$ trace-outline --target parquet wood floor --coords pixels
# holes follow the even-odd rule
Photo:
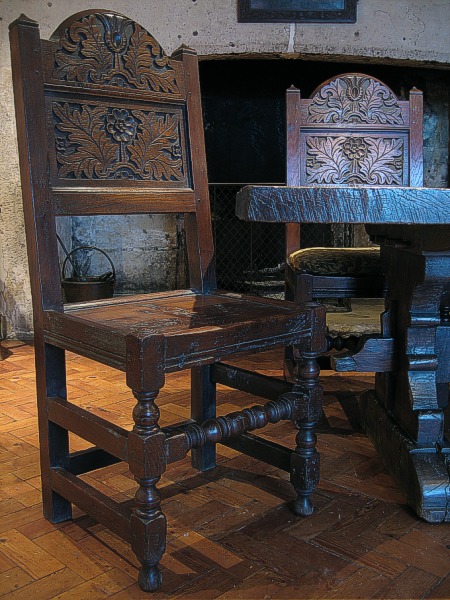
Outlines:
[[[286,505],[293,497],[287,474],[219,445],[219,466],[213,471],[201,474],[192,470],[188,459],[170,466],[162,480],[163,507],[168,519],[168,548],[162,562],[164,585],[152,598],[232,599],[377,598],[389,599],[450,598],[450,526],[423,523],[406,507],[405,500],[375,454],[374,449],[358,427],[356,404],[351,393],[372,386],[371,375],[340,376],[324,371],[326,417],[320,429],[318,444],[322,459],[322,479],[314,498],[317,509],[312,518],[295,518]],[[136,586],[137,563],[129,546],[75,508],[73,521],[53,526],[41,515],[38,446],[35,404],[33,350],[30,345],[13,341],[2,343],[3,360],[0,364],[0,595],[9,599],[124,599],[150,598]],[[68,368],[70,399],[128,427],[133,403],[121,374],[70,354]],[[159,400],[164,425],[188,417],[189,394],[187,373],[170,375]],[[121,500],[133,497],[135,482],[121,464],[85,476],[87,480]],[[220,411],[228,412],[256,402],[247,394],[220,388]],[[280,374],[281,356],[272,352],[256,356],[251,366],[269,374]],[[294,441],[290,424],[277,425],[270,428],[268,437],[291,447]],[[85,447],[75,435],[71,441],[73,450]]]

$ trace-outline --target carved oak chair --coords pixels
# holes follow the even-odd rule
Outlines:
[[[148,31],[124,16],[105,11],[85,11],[66,19],[49,41],[40,40],[38,24],[22,15],[10,28],[23,199],[35,322],[35,343],[44,515],[54,523],[70,519],[72,502],[129,542],[142,565],[138,582],[144,591],[157,590],[162,582],[158,564],[165,549],[166,520],[161,508],[158,483],[168,464],[183,458],[191,451],[194,467],[204,470],[215,466],[215,443],[222,442],[291,472],[295,513],[305,515],[313,511],[310,496],[318,481],[318,457],[313,430],[322,410],[316,356],[325,349],[325,309],[315,304],[301,305],[216,291],[197,60],[195,52],[183,46],[169,58]],[[184,213],[191,289],[71,304],[62,303],[55,221],[59,216],[119,214]],[[124,372],[135,427],[130,432],[82,408],[66,396],[65,354],[67,350]],[[294,386],[228,366],[220,361],[230,354],[254,352],[294,344],[300,365]],[[185,369],[192,370],[192,419],[176,426],[160,428],[157,397],[167,374]],[[125,460],[138,485],[132,509],[121,505],[80,479],[78,475]],[[218,418],[214,415],[216,382],[261,395],[270,402]],[[247,433],[283,419],[293,420],[298,430],[294,452]],[[88,451],[74,453],[69,451],[69,431],[94,445]]]
[[[423,94],[415,88],[410,91],[408,101],[402,101],[384,84],[377,79],[360,73],[346,73],[327,80],[314,91],[309,99],[301,98],[300,91],[292,86],[287,91],[287,184],[292,186],[311,185],[317,186],[350,185],[423,186]],[[379,248],[307,248],[299,250],[300,228],[299,224],[288,224],[286,234],[287,265],[286,270],[286,297],[299,303],[326,298],[375,298],[384,296],[385,282],[381,268]]]

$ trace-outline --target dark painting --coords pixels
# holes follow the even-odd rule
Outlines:
[[[356,8],[357,0],[238,0],[238,20],[241,22],[335,22],[352,23],[356,22]]]
[[[345,8],[345,0],[250,0],[250,8],[258,10],[277,10],[275,11],[289,10],[293,11],[300,10],[314,11],[321,10],[341,10]]]

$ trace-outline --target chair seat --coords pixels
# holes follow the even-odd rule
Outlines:
[[[125,369],[127,336],[148,337],[152,336],[165,338],[165,371],[173,371],[214,362],[229,354],[297,342],[300,335],[308,332],[308,311],[283,300],[266,299],[223,292],[215,292],[208,295],[200,295],[188,290],[136,296],[131,298],[121,297],[89,303],[65,306],[65,312],[49,311],[45,312],[45,338],[47,342],[79,353],[120,369]]]
[[[369,275],[378,276],[382,275],[380,263],[380,251],[378,247],[358,248],[333,248],[313,247],[299,250],[290,255],[289,260],[290,265],[298,272],[309,273],[313,275],[336,276],[367,276]]]
[[[381,334],[380,314],[385,310],[384,303],[384,299],[380,298],[363,299],[363,298],[352,299],[351,312],[341,313],[327,311],[327,325],[328,333],[332,336],[343,336],[341,337],[368,335]]]
[[[311,495],[319,483],[319,459],[313,430],[322,412],[322,396],[317,359],[326,349],[325,308],[319,304],[297,304],[213,290],[216,283],[214,241],[209,199],[197,52],[183,45],[169,57],[151,34],[133,20],[105,9],[81,11],[65,20],[49,40],[41,40],[38,24],[22,15],[10,27],[23,199],[34,307],[37,397],[44,516],[56,523],[72,518],[72,503],[130,544],[139,564],[138,586],[145,592],[157,591],[163,581],[159,565],[166,549],[167,523],[158,488],[166,467],[190,455],[193,467],[204,472],[216,466],[216,444],[227,444],[252,457],[289,471],[294,494],[293,513],[307,517],[313,510]],[[186,241],[186,270],[183,255],[180,276],[188,275],[191,289],[116,298],[66,305],[62,302],[56,216],[100,217],[110,240],[114,242],[109,214],[121,220],[120,232],[127,233],[130,215],[141,215],[156,227],[146,232],[146,256],[160,246],[161,273],[171,271],[174,257],[158,243],[163,225],[148,214],[177,217],[177,231]],[[97,362],[121,371],[134,426],[128,430],[110,420],[111,413],[95,414],[98,399],[103,406],[108,385],[93,388],[87,405],[75,402],[78,395],[66,386],[66,350],[93,360],[90,371],[95,375]],[[224,363],[221,359],[240,353],[249,353],[295,344],[300,365],[294,375],[294,385]],[[180,399],[183,421],[166,426],[159,420],[166,374],[191,368],[191,397]],[[124,460],[137,484],[133,501],[121,503],[105,485],[100,489],[81,476],[119,462]],[[268,402],[216,416],[217,385],[257,395]],[[297,431],[292,451],[249,432],[283,421],[294,421]],[[129,234],[107,247],[132,261],[135,236]],[[132,287],[133,268],[121,270],[118,284]],[[90,446],[82,451],[71,451],[71,433]],[[87,259],[71,265],[76,277],[90,263]]]

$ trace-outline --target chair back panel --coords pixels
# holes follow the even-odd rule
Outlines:
[[[38,262],[53,262],[57,253],[55,227],[51,223],[56,215],[77,215],[151,213],[187,213],[186,233],[192,286],[202,290],[214,286],[213,247],[210,218],[197,60],[195,52],[183,47],[171,56],[167,56],[155,38],[138,24],[124,16],[105,10],[79,12],[65,21],[48,41],[40,40],[38,24],[22,16],[11,26],[11,45],[23,192],[26,216],[27,237],[36,235]],[[40,219],[45,212],[45,223]]]
[[[352,73],[336,77],[324,83],[313,93],[311,98],[300,102],[300,181],[308,185],[347,184],[370,185],[410,185],[410,101],[400,101],[390,89],[377,79],[362,74]],[[421,185],[423,181],[417,181],[416,185]]]
[[[169,58],[155,39],[139,25],[123,16],[105,12],[78,15],[62,24],[49,42],[42,45],[46,109],[49,138],[50,182],[57,195],[57,211],[83,211],[83,206],[71,207],[71,200],[76,201],[78,189],[82,188],[88,212],[101,211],[96,202],[102,203],[103,192],[114,193],[118,211],[130,212],[129,201],[135,191],[142,202],[142,191],[159,190],[171,191],[178,205],[190,197],[188,191],[193,191],[186,131],[186,110],[183,63]],[[127,194],[121,209],[121,194]],[[150,199],[147,210],[155,210]],[[192,194],[188,209],[193,210]],[[165,211],[172,211],[168,202]],[[177,198],[177,190],[184,192]]]
[[[423,186],[423,104],[422,93],[415,89],[411,90],[408,101],[399,100],[393,92],[379,80],[360,73],[348,73],[327,80],[315,90],[309,99],[301,98],[299,89],[292,87],[287,91],[287,183],[292,186],[311,185],[354,185]],[[289,225],[287,231],[287,256],[299,247],[299,225]]]

